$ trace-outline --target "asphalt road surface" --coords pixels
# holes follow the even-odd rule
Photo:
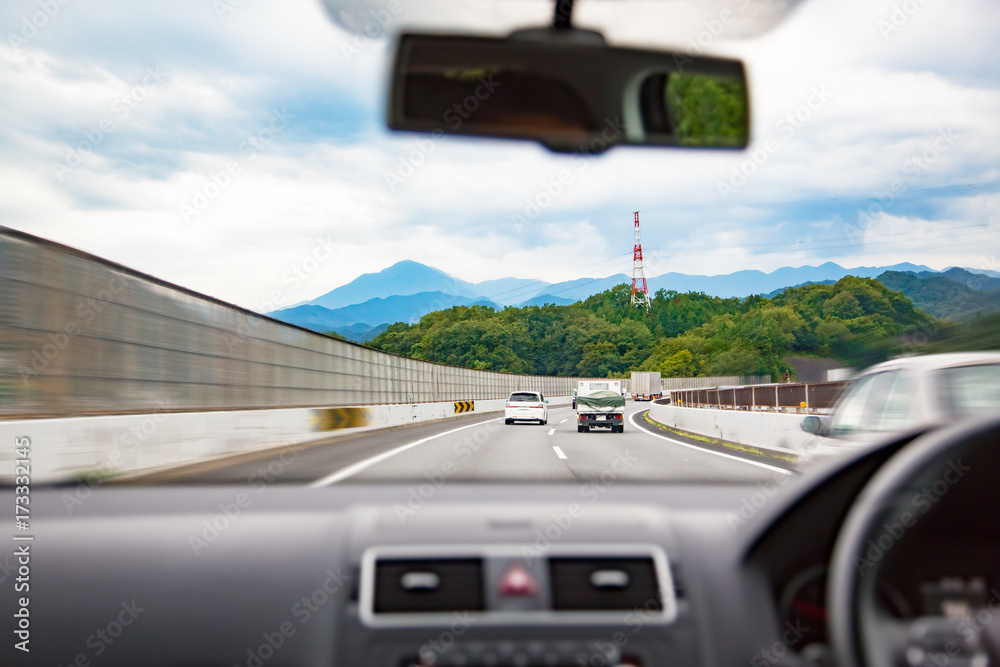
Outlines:
[[[318,486],[353,483],[404,482],[434,480],[464,482],[608,482],[752,482],[772,480],[791,473],[778,462],[767,462],[751,457],[709,450],[653,430],[641,419],[649,404],[628,402],[624,434],[601,429],[579,434],[576,429],[575,412],[567,406],[551,408],[547,425],[522,424],[505,425],[500,414],[477,415],[424,424],[331,438],[326,441],[201,465],[145,481],[204,484],[235,483],[259,484],[288,483]]]

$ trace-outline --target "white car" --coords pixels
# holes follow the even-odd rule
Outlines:
[[[803,462],[848,452],[877,443],[890,433],[943,425],[968,417],[1000,413],[1000,353],[984,352],[969,352],[899,358],[873,366],[859,374],[836,405],[832,415],[823,417],[811,416],[804,419],[801,426],[804,431],[816,434],[816,438],[807,445]]]
[[[536,422],[543,425],[547,423],[548,415],[548,402],[539,392],[527,391],[518,391],[511,394],[505,403],[505,424],[509,425],[519,421]]]

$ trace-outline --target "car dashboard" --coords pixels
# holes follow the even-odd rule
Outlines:
[[[23,654],[5,643],[2,664],[290,667],[452,665],[743,665],[798,664],[827,650],[826,573],[838,530],[855,496],[899,443],[818,473],[753,485],[444,485],[426,499],[415,485],[341,485],[319,490],[274,486],[255,491],[240,487],[108,487],[94,490],[84,502],[66,503],[67,487],[40,490],[31,497],[35,520],[30,562],[30,590],[17,594],[9,581],[0,592],[6,609],[15,608],[14,596],[30,595],[30,653]],[[907,535],[907,547],[886,554],[893,563],[880,578],[879,597],[899,617],[948,612],[970,596],[988,595],[999,575],[995,544],[982,535],[975,512],[956,522],[951,511],[948,520],[928,521]],[[974,507],[974,493],[952,493],[958,511]]]

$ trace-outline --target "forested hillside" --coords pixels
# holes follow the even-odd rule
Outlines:
[[[543,375],[617,375],[633,370],[653,370],[671,376],[772,374],[776,378],[785,370],[780,359],[789,354],[831,356],[849,365],[862,365],[879,360],[906,343],[906,334],[940,330],[935,319],[915,308],[910,300],[873,279],[847,277],[832,285],[808,285],[790,289],[770,300],[762,297],[724,299],[697,293],[656,292],[649,314],[630,305],[629,286],[620,285],[573,305],[494,309],[482,306],[458,307],[427,314],[416,325],[394,324],[370,343],[387,352],[471,368]]]
[[[879,281],[891,289],[904,293],[913,301],[916,306],[937,317],[955,320],[968,320],[978,315],[986,315],[1000,311],[1000,280],[967,272],[960,269],[953,269],[946,274],[918,273],[888,271],[878,277]]]

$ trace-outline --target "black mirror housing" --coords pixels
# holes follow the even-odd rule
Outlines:
[[[746,75],[741,61],[607,46],[600,34],[589,30],[523,30],[504,38],[449,35],[403,34],[398,39],[389,95],[388,122],[390,129],[430,133],[535,140],[555,151],[599,153],[615,145],[629,145],[742,149],[749,143],[749,106]]]

